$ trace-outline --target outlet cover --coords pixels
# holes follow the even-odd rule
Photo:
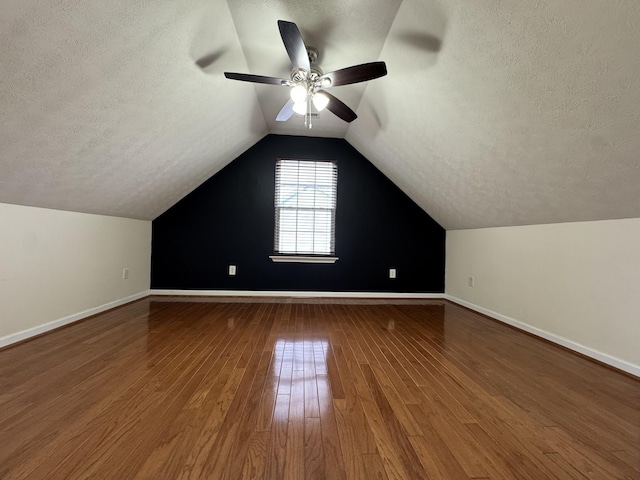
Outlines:
[[[125,280],[129,278],[129,269],[127,268],[123,268],[122,273],[122,279],[126,279]]]
[[[228,271],[230,276],[235,276],[236,274],[236,266],[234,265],[229,265],[229,267]]]
[[[396,278],[396,269],[394,268],[390,268],[389,271],[389,278],[394,279]]]
[[[475,280],[474,276],[469,276],[468,279],[468,286],[470,287],[474,287],[475,285]]]

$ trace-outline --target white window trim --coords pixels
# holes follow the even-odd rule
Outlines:
[[[326,254],[315,254],[286,252],[273,254],[269,257],[273,262],[280,263],[313,263],[324,264],[335,263],[338,259],[334,251]],[[278,159],[278,161],[285,160],[292,160],[298,162],[303,162],[307,161],[312,162],[328,162],[333,164],[336,169],[337,162],[330,160],[313,160],[291,159]],[[332,246],[335,250],[335,205],[332,210],[333,214]],[[337,183],[334,183],[334,199],[337,192]],[[276,183],[276,195],[278,187]],[[276,221],[276,229],[277,227],[277,219]]]
[[[290,254],[283,254],[281,255],[272,255],[268,257],[275,263],[305,263],[328,264],[333,264],[340,258],[335,256],[313,256]]]

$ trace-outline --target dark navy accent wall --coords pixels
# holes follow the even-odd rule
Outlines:
[[[160,289],[282,290],[292,291],[444,292],[445,231],[366,159],[343,139],[338,139],[269,135],[255,145],[163,214],[153,221],[151,288]],[[338,188],[336,222],[336,254],[340,259],[334,264],[273,263],[268,256],[273,254],[275,162],[277,158],[337,160],[338,166]],[[228,276],[228,265],[237,265],[237,276]],[[389,268],[397,268],[397,279],[389,279]]]

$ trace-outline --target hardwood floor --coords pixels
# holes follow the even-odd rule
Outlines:
[[[192,300],[151,297],[0,351],[0,477],[4,479],[335,479],[639,479],[640,458],[640,382],[445,301],[386,302],[290,300]]]

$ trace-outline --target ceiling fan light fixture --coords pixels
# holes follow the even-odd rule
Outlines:
[[[295,102],[292,108],[294,112],[300,115],[306,115],[307,111],[307,102],[303,100],[303,101],[299,102]]]
[[[320,92],[315,94],[314,93],[312,100],[314,105],[318,112],[319,112],[325,109],[329,102],[329,98],[324,94]]]
[[[307,89],[301,85],[297,85],[291,89],[290,94],[291,99],[297,104],[301,103],[304,104],[306,103],[307,93]]]

